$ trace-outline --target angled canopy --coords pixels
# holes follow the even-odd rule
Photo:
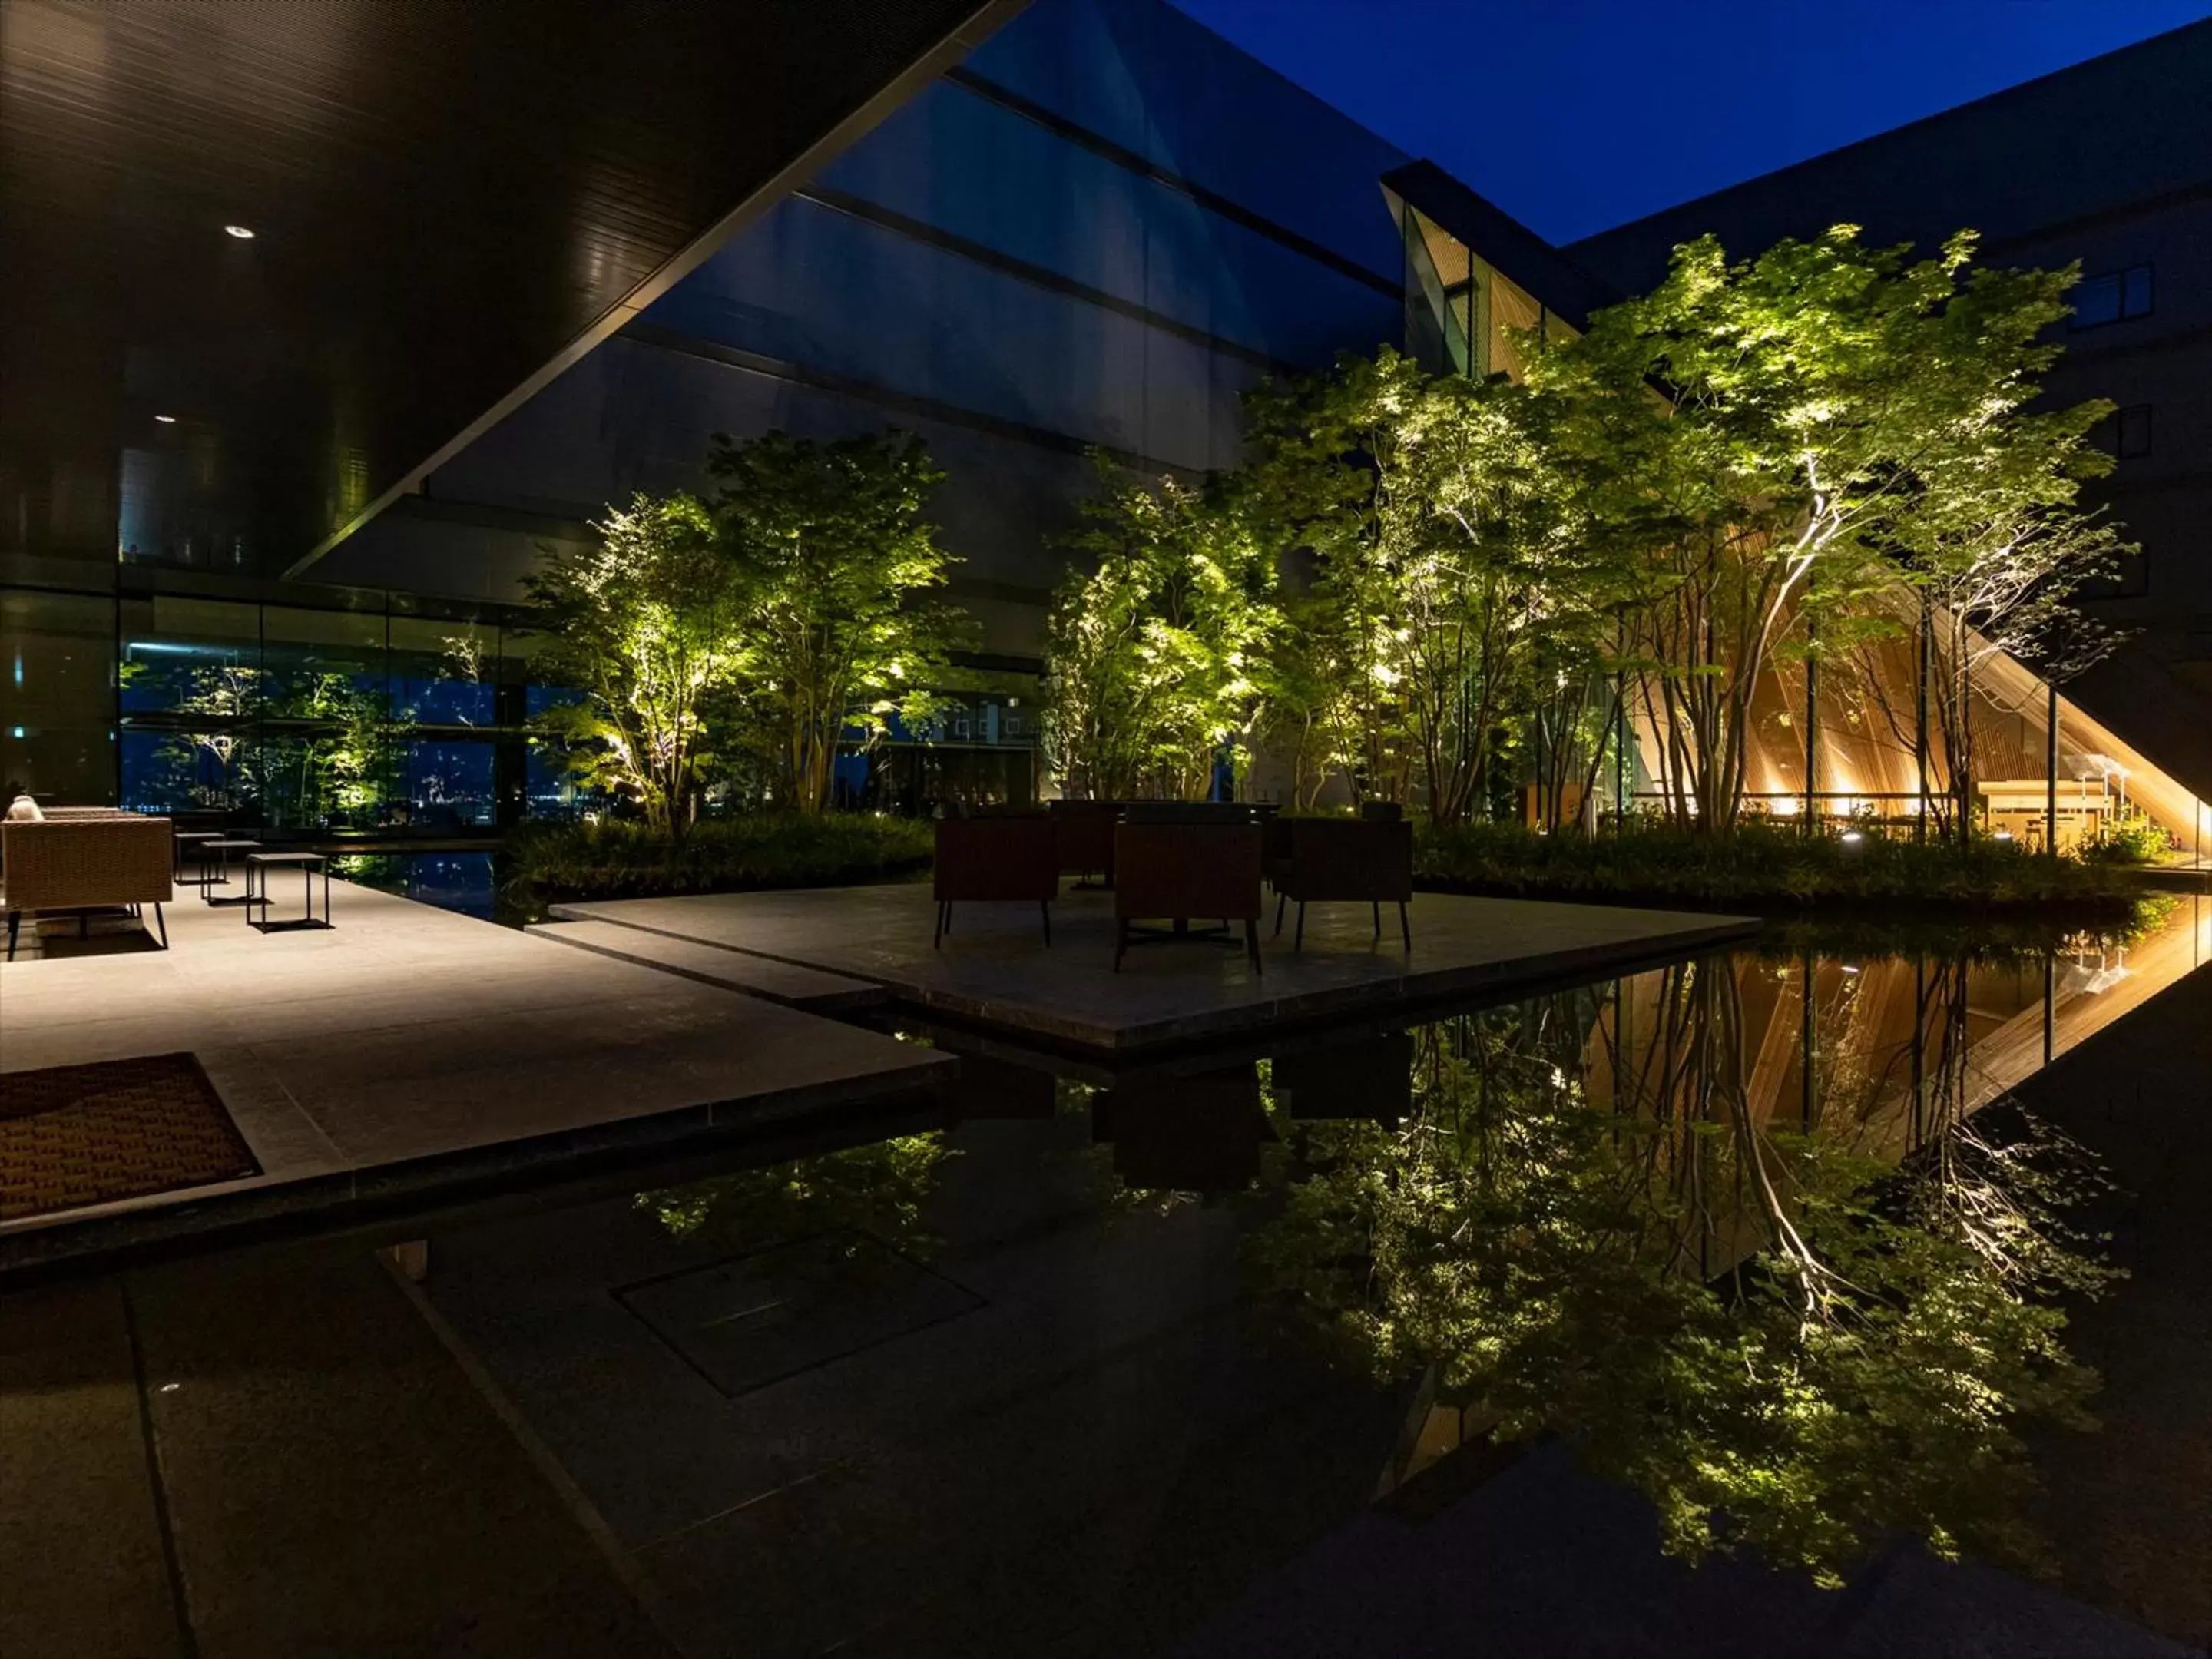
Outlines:
[[[432,461],[592,343],[796,180],[1012,13],[1018,0],[9,0],[0,15],[0,575],[28,578],[189,542],[204,562],[250,574],[296,569],[421,477]]]

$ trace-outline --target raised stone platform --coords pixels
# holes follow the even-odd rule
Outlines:
[[[1263,926],[1262,972],[1255,974],[1235,944],[1194,938],[1135,947],[1115,972],[1111,893],[1065,890],[1054,907],[1051,946],[1045,946],[1034,905],[956,905],[951,934],[933,950],[934,906],[926,884],[902,884],[855,888],[631,900],[556,906],[557,917],[597,921],[878,983],[905,1004],[1044,1041],[1118,1053],[1244,1034],[1261,1028],[1496,993],[1674,957],[1752,935],[1759,923],[1747,918],[1423,893],[1412,906],[1413,951],[1403,950],[1393,914],[1377,940],[1367,905],[1310,906],[1302,952]]]
[[[0,1223],[0,1275],[189,1234],[422,1202],[498,1179],[556,1179],[615,1156],[711,1144],[731,1133],[931,1086],[953,1063],[929,1049],[735,991],[334,880],[332,930],[265,935],[188,896],[168,908],[169,951],[133,936],[125,951],[0,965],[0,1072],[186,1051],[195,1054],[261,1168],[256,1176]]]
[[[531,925],[525,931],[533,936],[687,978],[817,1012],[843,1012],[888,1002],[891,994],[880,984],[738,951],[605,921],[574,921]]]

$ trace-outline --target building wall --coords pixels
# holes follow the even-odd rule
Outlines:
[[[1859,224],[1869,241],[1932,246],[1960,228],[1979,230],[1986,262],[2054,268],[2078,259],[2085,279],[2149,267],[2153,301],[2148,313],[2057,335],[2066,351],[2048,380],[2051,399],[2065,404],[2095,397],[2150,411],[2150,452],[2124,458],[2095,492],[2144,550],[2113,592],[2086,601],[2093,611],[2131,635],[2112,659],[2069,690],[2092,712],[2203,795],[2212,796],[2212,21],[2185,28],[1591,237],[1564,252],[1623,292],[1646,290],[1663,275],[1671,247],[1711,231],[1735,257],[1748,257],[1785,236],[1808,237],[1838,222]]]
[[[1377,179],[1403,155],[1158,0],[1037,0],[1035,5],[567,374],[431,477],[427,501],[404,505],[337,549],[316,572],[328,580],[495,600],[513,599],[543,539],[580,535],[604,503],[635,492],[700,486],[708,434],[782,429],[823,438],[891,425],[921,433],[947,477],[931,510],[961,565],[957,594],[982,621],[988,653],[1033,659],[1040,650],[1044,599],[1065,562],[1054,545],[1096,482],[1085,452],[1097,447],[1141,471],[1194,476],[1238,460],[1241,396],[1259,378],[1396,339],[1401,324],[1397,245]]]

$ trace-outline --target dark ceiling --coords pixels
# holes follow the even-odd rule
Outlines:
[[[778,193],[1018,7],[1020,0],[0,0],[0,578],[70,580],[114,562],[118,541],[249,574],[281,573],[329,541],[512,397],[584,348]]]

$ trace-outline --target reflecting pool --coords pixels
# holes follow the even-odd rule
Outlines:
[[[942,1088],[732,1126],[708,1149],[633,1151],[553,1187],[521,1178],[312,1236],[269,1234],[0,1297],[0,1424],[19,1571],[0,1574],[0,1618],[43,1618],[65,1652],[426,1653],[1250,1656],[2039,1653],[2164,1659],[2212,1632],[2212,1522],[2200,1500],[2212,1429],[2201,1197],[2212,1176],[2212,897],[2167,902],[2124,936],[2005,939],[1771,928],[1759,945],[1615,978],[1114,1065],[900,1014],[887,1024],[962,1060]],[[495,915],[500,875],[489,854],[419,854],[359,872],[418,896]],[[659,1008],[646,994],[561,1012],[655,1042]],[[836,1044],[836,1025],[792,1018],[793,1039]],[[398,1113],[416,1109],[404,1074],[379,1081]],[[2137,1196],[2106,1191],[2092,1146]]]
[[[2135,935],[1969,952],[1805,938],[1404,1024],[1310,1031],[1126,1070],[1011,1049],[976,1032],[905,1021],[901,1035],[959,1052],[963,1075],[941,1099],[588,1203],[453,1224],[431,1237],[427,1297],[629,1547],[651,1564],[678,1628],[702,1651],[805,1653],[862,1638],[882,1651],[1138,1653],[1192,1644],[1271,1583],[1322,1582],[1350,1538],[1417,1560],[1414,1534],[1370,1534],[1364,1516],[1432,1516],[1543,1470],[1636,1498],[1661,1546],[1678,1560],[1761,1562],[1816,1593],[1898,1541],[2034,1572],[2045,1560],[2026,1438],[2089,1428],[2098,1378],[2069,1349],[2066,1310],[2125,1293],[2082,1209],[2103,1178],[2083,1149],[2003,1098],[2010,1086],[2212,957],[2212,901],[2168,903]]]
[[[471,916],[516,927],[539,918],[511,890],[504,856],[494,850],[475,851],[353,853],[333,857],[331,872],[347,880]]]

